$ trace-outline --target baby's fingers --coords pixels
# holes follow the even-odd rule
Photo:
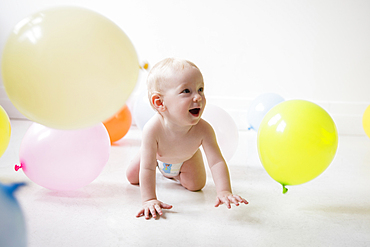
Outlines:
[[[239,201],[237,202],[248,204],[248,201],[247,200],[243,198],[238,195],[235,195],[235,198]]]
[[[144,215],[145,215],[145,219],[149,219],[150,217],[150,212],[149,208],[145,208]]]
[[[160,206],[158,205],[156,205],[154,206],[156,211],[157,211],[159,215],[162,215],[163,213]],[[154,218],[156,217],[154,216],[153,216]],[[155,211],[154,212],[155,214]]]
[[[217,207],[222,204],[221,200],[218,198],[216,198],[215,208],[216,207]]]
[[[248,204],[248,202],[244,199],[241,197],[237,195],[231,195],[223,197],[218,197],[216,198],[216,202],[215,207],[217,207],[222,204],[225,204],[228,209],[232,208],[231,207],[231,203],[236,204],[234,205],[239,206],[241,202],[242,203]]]
[[[172,207],[173,206],[165,203],[161,203],[160,207],[161,205],[161,208],[166,209],[171,209]]]
[[[144,209],[141,210],[141,212],[140,210],[136,216],[137,217],[145,216],[144,215]]]
[[[152,207],[149,207],[150,214],[151,214],[153,218],[156,218],[157,214],[156,216],[156,210],[155,206],[150,206]],[[148,218],[145,219],[149,219],[149,215]]]
[[[228,199],[237,206],[239,206],[239,203],[237,199],[233,196],[229,196]]]
[[[230,210],[231,207],[229,199],[227,197],[223,197],[219,198],[220,197],[216,198],[216,202],[215,207],[217,207],[222,204],[225,204],[227,208],[229,208]]]
[[[230,200],[227,198],[225,198],[224,201],[224,203],[227,207],[229,210],[231,207]]]

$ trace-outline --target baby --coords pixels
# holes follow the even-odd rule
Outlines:
[[[162,209],[169,209],[173,207],[158,200],[156,194],[156,166],[161,172],[165,177],[178,180],[182,186],[191,191],[200,191],[206,184],[206,173],[201,152],[198,147],[203,146],[217,191],[216,207],[224,203],[230,209],[233,202],[237,207],[241,203],[248,203],[245,199],[232,193],[228,168],[217,143],[214,131],[210,124],[201,118],[206,104],[203,77],[197,66],[191,62],[184,60],[169,58],[156,64],[149,73],[147,81],[149,99],[152,106],[158,113],[150,119],[143,129],[141,150],[128,167],[127,174],[128,181],[132,184],[140,184],[141,194],[143,204],[142,209],[138,212],[137,217],[143,216],[147,219],[163,214]]]

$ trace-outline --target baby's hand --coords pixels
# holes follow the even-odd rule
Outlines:
[[[158,215],[162,215],[163,214],[162,209],[171,209],[173,205],[169,205],[155,199],[154,200],[150,200],[143,203],[143,207],[136,216],[137,217],[145,216],[145,219],[149,219],[151,214],[153,218],[156,218],[158,212]]]
[[[215,207],[217,207],[222,204],[225,204],[230,210],[231,206],[231,203],[233,203],[237,206],[239,206],[239,203],[243,203],[248,204],[248,201],[247,201],[243,198],[237,195],[234,195],[228,191],[222,191],[217,194]]]

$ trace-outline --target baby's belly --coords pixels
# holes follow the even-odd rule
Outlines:
[[[196,152],[199,149],[197,149],[191,152],[174,152],[167,154],[160,152],[157,153],[157,160],[159,160],[166,163],[173,164],[182,163],[188,160],[193,157],[193,156]]]

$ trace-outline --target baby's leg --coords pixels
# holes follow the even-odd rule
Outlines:
[[[126,176],[129,182],[134,185],[138,185],[139,184],[139,180],[140,162],[140,156],[141,152],[139,151],[130,163],[129,167],[128,167],[126,172]]]
[[[198,191],[202,189],[205,185],[206,183],[206,173],[204,165],[201,151],[198,149],[198,150],[194,155],[193,157],[188,160],[184,162],[181,168],[179,178],[181,184],[187,189],[191,191]]]

